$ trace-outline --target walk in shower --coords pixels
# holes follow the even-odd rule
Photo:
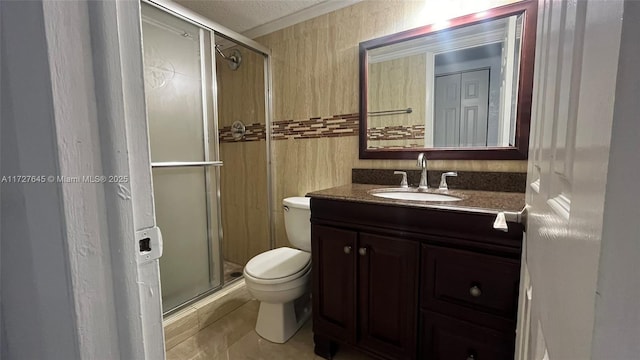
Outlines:
[[[272,247],[268,166],[269,142],[268,129],[270,104],[268,95],[269,63],[268,52],[258,44],[223,28],[172,2],[142,2],[142,22],[146,96],[156,218],[163,235],[164,249],[160,262],[163,308],[166,314],[209,294],[240,277],[244,266],[251,257]]]

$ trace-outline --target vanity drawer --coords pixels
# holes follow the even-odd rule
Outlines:
[[[514,360],[515,336],[485,328],[427,311],[421,311],[421,342],[419,359],[430,360],[451,360],[455,359],[466,360]]]
[[[444,248],[427,245],[422,246],[422,265],[421,304],[423,308],[433,310],[503,330],[514,328],[517,308],[517,300],[519,285],[520,266],[517,260],[461,250]]]

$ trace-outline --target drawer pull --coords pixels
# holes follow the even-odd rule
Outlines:
[[[359,248],[359,253],[361,256],[365,256],[367,254],[367,250],[366,247],[363,247]]]
[[[481,296],[482,295],[482,291],[478,286],[474,285],[469,290],[469,292],[472,297],[476,297],[476,298]]]
[[[343,250],[345,254],[350,254],[351,252],[352,247],[350,246],[344,246]]]

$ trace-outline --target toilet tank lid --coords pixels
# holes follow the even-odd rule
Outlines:
[[[303,209],[310,209],[310,198],[306,197],[291,197],[283,199],[283,203],[285,205],[291,207]]]

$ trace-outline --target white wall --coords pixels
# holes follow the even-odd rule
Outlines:
[[[2,259],[1,266],[3,336],[3,357],[10,359],[76,359],[79,355],[75,333],[74,304],[70,294],[70,280],[66,260],[64,217],[61,206],[61,190],[57,184],[11,184],[3,183],[0,196],[2,211]],[[52,94],[42,6],[40,2],[4,2],[0,3],[2,21],[2,72],[1,175],[38,174],[58,174],[55,141]]]
[[[640,159],[640,74],[637,69],[640,62],[640,43],[637,38],[640,33],[640,1],[626,1],[624,7],[621,47],[618,70],[611,144],[609,159],[603,229],[596,299],[595,320],[592,349],[592,359],[622,360],[638,358],[640,353],[640,223],[638,219],[640,213]]]
[[[2,357],[11,359],[163,359],[162,321],[157,259],[139,260],[135,231],[154,226],[154,220],[146,126],[138,1],[34,1],[0,1],[2,62],[1,175],[87,176],[98,175],[117,175],[130,177],[128,182],[82,183],[3,184],[0,190],[2,215],[1,230],[2,310]]]

